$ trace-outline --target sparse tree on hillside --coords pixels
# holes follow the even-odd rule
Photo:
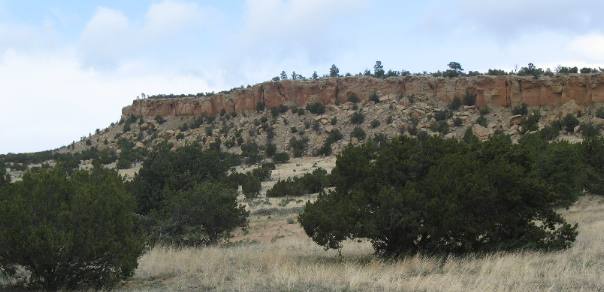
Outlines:
[[[385,76],[385,72],[381,61],[377,60],[374,66],[374,76],[377,78],[384,78]]]
[[[282,71],[280,74],[280,79],[282,80],[286,80],[288,79],[287,74],[285,71]]]
[[[315,80],[319,79],[319,77],[316,71],[314,71],[312,75],[312,79]]]
[[[330,77],[338,77],[339,75],[339,68],[334,64],[333,64],[330,69]]]

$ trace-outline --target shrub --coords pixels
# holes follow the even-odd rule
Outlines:
[[[457,110],[461,107],[462,103],[461,99],[458,97],[454,97],[450,104],[449,104],[448,108],[451,110]]]
[[[246,198],[254,198],[258,197],[259,194],[261,189],[261,182],[259,178],[253,175],[246,175],[245,178],[242,183],[242,191]]]
[[[363,129],[359,127],[355,127],[351,133],[351,137],[355,138],[359,140],[363,140],[366,138],[366,134],[364,130]]]
[[[468,93],[464,96],[463,103],[464,105],[468,106],[472,106],[476,104],[476,96],[477,95]]]
[[[349,94],[347,100],[350,102],[355,104],[359,102],[360,101],[359,97],[355,94],[351,94],[353,93]]]
[[[604,138],[600,137],[592,137],[585,140],[581,145],[581,152],[586,165],[587,165],[587,182],[586,187],[592,194],[604,195]]]
[[[306,151],[308,144],[308,138],[304,137],[297,139],[294,137],[292,137],[289,142],[289,149],[291,149],[294,157],[299,157],[303,156]]]
[[[447,122],[445,121],[436,121],[430,127],[433,132],[437,132],[443,134],[443,135],[448,133],[449,131],[449,126]]]
[[[261,160],[261,157],[258,145],[255,143],[247,143],[240,146],[242,151],[241,157],[245,157],[245,162],[248,164],[252,164],[256,163]]]
[[[526,249],[552,250],[565,248],[571,245],[577,235],[576,226],[569,225],[553,208],[565,198],[561,197],[531,169],[534,159],[526,152],[518,151],[521,146],[512,144],[509,138],[502,136],[488,142],[469,145],[457,141],[426,137],[421,139],[397,138],[377,147],[371,144],[347,148],[339,157],[332,174],[335,190],[322,195],[314,202],[308,202],[299,218],[300,223],[309,237],[318,244],[328,248],[341,248],[341,242],[347,239],[368,238],[379,256],[395,256],[419,253],[432,254],[456,254]]]
[[[120,281],[131,276],[137,266],[137,259],[143,253],[144,240],[135,226],[135,203],[130,193],[126,189],[122,180],[116,172],[99,168],[95,168],[92,172],[76,172],[69,176],[59,168],[35,170],[25,174],[23,180],[10,186],[7,191],[10,195],[0,197],[0,270],[11,272],[20,267],[31,273],[27,284],[29,288],[42,288],[46,290],[96,288],[108,288]]]
[[[454,126],[458,127],[463,125],[463,120],[460,118],[456,118],[452,121],[454,122]]]
[[[275,155],[277,149],[275,144],[269,143],[268,143],[266,147],[265,153],[267,157],[273,157],[273,155]]]
[[[329,177],[326,171],[321,168],[319,168],[314,171],[301,177],[288,178],[287,180],[279,180],[271,189],[267,191],[267,197],[279,197],[298,196],[320,192],[325,188],[331,186]]]
[[[263,112],[265,109],[265,103],[263,102],[257,102],[256,107],[256,111],[259,112]]]
[[[363,123],[365,118],[364,114],[363,114],[360,112],[354,112],[351,117],[351,123],[358,125]]]
[[[570,133],[573,133],[576,126],[578,126],[580,122],[579,121],[575,116],[571,114],[568,114],[563,118],[562,123],[563,124],[565,130]]]
[[[320,115],[325,113],[325,107],[322,103],[318,102],[314,102],[307,105],[306,109],[313,114]]]
[[[376,128],[380,126],[380,122],[377,120],[373,120],[370,124],[371,128]]]
[[[603,119],[604,119],[604,107],[600,107],[596,112],[596,117]]]
[[[532,113],[523,119],[521,123],[522,129],[523,132],[534,131],[538,130],[538,123],[540,119],[541,115],[539,111],[535,110],[536,111],[532,111]]]
[[[487,127],[488,123],[487,119],[482,115],[480,115],[478,119],[477,118],[476,123],[484,127]]]
[[[449,119],[452,115],[453,114],[449,111],[447,110],[444,110],[440,111],[435,111],[434,113],[434,117],[436,120],[437,121],[443,121]]]
[[[330,124],[335,126],[337,123],[337,117],[334,116],[334,118],[333,116],[330,122]]]
[[[581,124],[580,130],[583,136],[583,137],[588,138],[596,137],[597,136],[600,134],[600,127],[591,123],[583,123],[585,124]]]
[[[527,115],[528,113],[528,108],[527,104],[523,103],[522,104],[517,106],[513,107],[512,112],[513,115]]]
[[[221,181],[226,179],[226,172],[230,167],[241,164],[237,156],[216,151],[203,151],[200,145],[192,144],[182,147],[174,151],[170,151],[171,146],[167,144],[162,144],[144,160],[142,168],[132,182],[132,189],[137,200],[139,214],[146,215],[154,211],[159,211],[164,204],[166,198],[175,192],[190,190],[195,184],[206,181]]]
[[[376,93],[378,92],[374,92],[370,95],[369,100],[375,102],[373,103],[378,103],[380,102],[380,98],[378,94]]]
[[[288,162],[290,158],[288,153],[284,152],[277,152],[279,153],[275,153],[275,154],[273,157],[273,161],[276,163],[284,163]]]
[[[247,218],[249,214],[242,205],[237,205],[237,191],[222,184],[208,182],[194,185],[191,189],[174,193],[167,201],[166,211],[161,216],[161,223],[159,241],[179,246],[195,246],[213,244],[224,238],[228,238],[232,230],[237,227],[245,227],[247,223]]]

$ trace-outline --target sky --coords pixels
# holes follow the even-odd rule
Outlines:
[[[542,67],[554,68],[559,65],[604,67],[604,0],[434,0],[412,1],[388,0],[111,0],[104,1],[58,0],[0,0],[0,154],[38,151],[52,149],[65,145],[119,120],[121,109],[142,93],[148,94],[218,91],[269,80],[283,70],[309,76],[315,71],[325,75],[332,64],[336,64],[342,72],[357,73],[372,67],[376,60],[381,60],[385,68],[415,72],[443,70],[449,61],[458,61],[466,70],[483,71],[492,68],[511,70],[531,62]]]

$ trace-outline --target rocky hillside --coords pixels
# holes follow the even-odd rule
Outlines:
[[[267,82],[244,89],[237,89],[200,98],[153,98],[137,100],[130,106],[124,108],[121,121],[80,141],[60,149],[55,153],[83,153],[92,149],[104,152],[104,162],[109,167],[117,166],[127,177],[134,174],[139,161],[143,159],[146,151],[163,142],[171,143],[175,148],[190,143],[200,143],[204,148],[217,147],[221,150],[244,155],[249,163],[272,157],[276,153],[279,158],[302,156],[329,156],[339,153],[346,145],[359,143],[370,138],[381,138],[402,135],[412,136],[426,134],[460,139],[470,132],[483,140],[498,132],[509,134],[515,141],[527,133],[542,131],[553,138],[580,142],[583,136],[601,132],[604,121],[604,75],[581,74],[539,78],[512,76],[486,76],[451,78],[414,77],[398,77],[382,79],[367,77],[328,78],[316,80]]]
[[[384,79],[365,77],[326,78],[317,80],[298,81],[286,80],[263,83],[243,89],[237,89],[201,98],[171,99],[155,99],[137,100],[130,106],[123,109],[124,118],[131,115],[147,118],[174,116],[215,116],[222,112],[229,113],[233,112],[240,113],[254,111],[258,103],[263,103],[269,108],[277,107],[281,105],[302,107],[311,102],[318,102],[328,105],[345,103],[350,96],[357,96],[363,103],[376,93],[382,98],[391,100],[405,96],[411,96],[434,99],[446,103],[451,102],[455,97],[462,98],[468,94],[476,96],[476,106],[507,107],[524,103],[530,106],[559,106],[571,100],[582,106],[604,102],[604,74],[566,74],[549,77],[539,77],[510,75],[502,76],[484,76],[449,78],[438,78],[427,76],[392,77]]]

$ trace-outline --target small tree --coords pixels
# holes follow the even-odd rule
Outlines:
[[[578,119],[573,115],[572,114],[568,114],[563,118],[562,122],[564,126],[566,131],[570,133],[573,133],[576,126],[578,126],[580,123]]]
[[[355,127],[351,133],[351,137],[355,138],[359,140],[363,140],[366,138],[366,134],[364,130],[363,129],[359,127]]]
[[[260,179],[255,176],[251,175],[246,175],[245,178],[242,183],[242,191],[246,198],[254,198],[258,197],[259,194],[261,189],[261,183]]]
[[[365,118],[364,114],[360,112],[354,112],[351,117],[351,123],[355,124],[356,125],[362,124],[364,122]]]
[[[28,285],[32,288],[43,288],[48,290],[86,288],[107,288],[132,275],[137,265],[137,260],[143,251],[143,239],[135,226],[135,203],[131,194],[127,192],[122,180],[116,172],[99,168],[95,168],[91,173],[77,172],[69,176],[59,168],[39,170],[27,173],[22,180],[9,187],[7,196],[0,196],[0,270],[13,271],[17,267],[25,268],[31,274]]]
[[[333,64],[330,68],[330,72],[329,76],[332,77],[338,77],[339,75],[339,71],[338,66],[337,68],[335,64]]]
[[[286,80],[288,79],[287,74],[285,71],[282,71],[280,74],[280,79],[282,80]]]
[[[294,157],[300,157],[304,155],[308,146],[308,138],[304,137],[297,139],[296,137],[292,137],[289,142],[289,147],[292,151]]]
[[[316,71],[314,71],[311,78],[314,80],[318,80],[319,78],[319,77]]]
[[[374,66],[374,76],[377,78],[384,78],[385,76],[385,72],[381,61],[377,60]]]
[[[204,183],[196,185],[189,190],[177,192],[168,199],[166,211],[163,216],[160,240],[173,244],[187,246],[193,246],[209,244],[213,244],[224,238],[228,238],[232,230],[237,227],[245,227],[247,223],[247,218],[249,214],[242,205],[237,205],[237,191],[222,184],[214,183]]]

